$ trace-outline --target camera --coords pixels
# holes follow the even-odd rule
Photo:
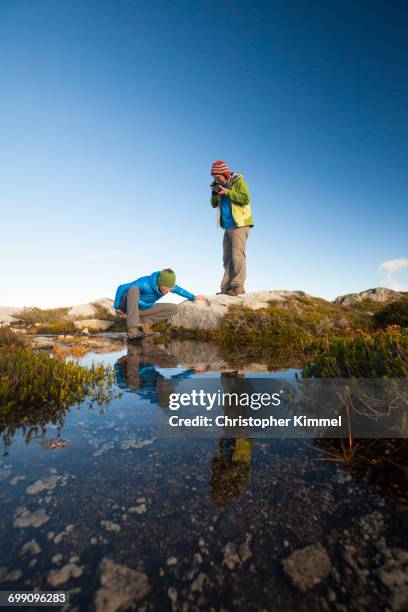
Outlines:
[[[210,186],[212,191],[211,192],[212,196],[218,196],[219,194],[219,192],[222,186],[220,182],[216,179],[214,179]]]

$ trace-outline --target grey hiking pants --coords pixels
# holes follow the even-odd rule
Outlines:
[[[223,246],[223,255],[224,275],[221,284],[222,291],[238,287],[244,287],[246,276],[246,243],[249,233],[249,226],[228,229],[224,231]]]
[[[138,286],[135,285],[130,287],[123,297],[120,305],[120,309],[127,314],[127,330],[130,335],[134,334],[142,322],[151,325],[159,321],[168,319],[177,312],[178,306],[175,304],[168,303],[158,304],[151,308],[143,310],[139,310],[140,291]]]

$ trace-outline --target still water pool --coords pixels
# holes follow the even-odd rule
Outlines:
[[[322,460],[313,440],[279,439],[161,439],[157,434],[158,388],[169,384],[174,388],[187,377],[216,376],[231,369],[211,345],[179,342],[160,345],[148,340],[138,348],[121,346],[108,354],[87,354],[82,363],[101,361],[115,368],[116,398],[106,407],[74,406],[60,423],[50,423],[35,433],[18,429],[0,462],[1,504],[0,590],[70,591],[70,603],[65,609],[103,611],[129,609],[152,610],[359,610],[404,609],[404,587],[386,579],[408,553],[407,509],[398,493],[390,494],[373,482],[370,473],[356,476],[344,470],[341,464]],[[251,364],[245,371],[252,376],[293,378],[298,371],[295,367],[269,373],[262,361]]]

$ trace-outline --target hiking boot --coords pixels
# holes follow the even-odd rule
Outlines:
[[[216,293],[216,295],[228,295],[229,290],[227,289],[222,289],[221,291]]]
[[[238,296],[242,294],[245,294],[245,289],[242,287],[234,287],[227,292],[228,295],[233,296]]]

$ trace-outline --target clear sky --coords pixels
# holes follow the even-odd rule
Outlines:
[[[179,284],[196,293],[216,292],[222,275],[222,231],[216,229],[215,211],[209,205],[210,164],[220,158],[246,178],[251,191],[255,226],[248,241],[246,290],[298,289],[327,298],[380,285],[408,289],[408,7],[406,0],[321,0],[228,1],[50,0],[0,0],[0,171],[1,241],[0,305],[36,305],[44,307],[80,303],[114,295],[116,286],[169,265],[176,270]]]

